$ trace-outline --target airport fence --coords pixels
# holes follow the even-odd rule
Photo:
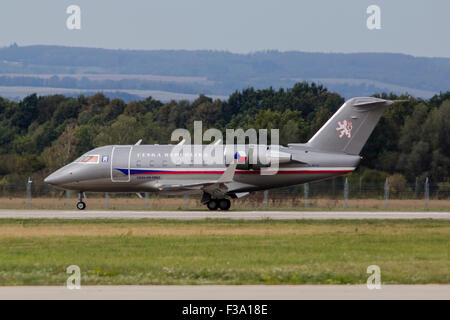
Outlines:
[[[301,185],[251,193],[249,196],[236,200],[235,206],[242,208],[356,208],[382,209],[397,208],[414,209],[433,208],[442,210],[450,210],[450,183],[433,183],[429,179],[421,180],[417,179],[415,183],[409,184],[404,182],[392,181],[388,178],[383,182],[366,182],[360,179],[350,179],[346,177],[338,177],[333,179],[308,183]],[[0,184],[0,208],[28,207],[33,208],[55,208],[68,207],[73,208],[77,200],[77,193],[58,189],[39,181],[27,181],[23,183],[9,184]],[[166,196],[150,193],[132,194],[87,193],[89,208],[131,208],[135,209],[158,208],[200,208],[200,196]]]

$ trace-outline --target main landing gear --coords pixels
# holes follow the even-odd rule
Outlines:
[[[202,196],[201,203],[206,205],[209,210],[219,210],[217,209],[224,210],[229,210],[231,206],[231,202],[229,199],[225,198],[221,198],[217,199],[218,198],[212,198],[212,195],[206,192],[204,192]]]
[[[83,210],[86,208],[86,204],[87,203],[83,202],[83,194],[84,194],[83,192],[79,192],[79,201],[76,205],[77,209],[82,210]]]
[[[227,210],[230,208],[231,204],[230,200],[228,199],[210,199],[206,204],[209,210],[215,210],[219,209],[223,210]]]

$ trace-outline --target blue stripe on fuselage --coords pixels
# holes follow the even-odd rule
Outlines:
[[[120,171],[121,172],[127,176],[129,171],[130,175],[143,174],[159,173],[163,172],[167,172],[169,171],[161,170],[155,170],[137,169],[127,169],[115,168],[115,169]]]

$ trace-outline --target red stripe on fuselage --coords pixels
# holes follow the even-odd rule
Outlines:
[[[225,171],[163,171],[159,172],[150,172],[134,173],[131,175],[150,175],[173,174],[223,174]],[[305,174],[312,173],[310,174],[325,173],[349,173],[353,170],[291,170],[289,171],[278,171],[277,174]],[[261,171],[257,170],[252,171],[236,171],[236,174],[261,174]]]

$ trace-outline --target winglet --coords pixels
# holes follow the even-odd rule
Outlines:
[[[237,161],[233,161],[228,167],[223,174],[217,181],[217,183],[223,183],[232,182],[234,177],[237,165]]]

